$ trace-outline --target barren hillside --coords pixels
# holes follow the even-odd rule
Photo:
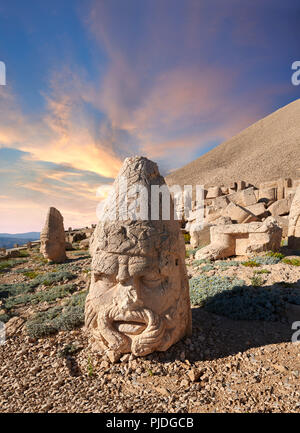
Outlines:
[[[181,185],[188,184],[204,184],[208,186],[222,184],[227,184],[233,181],[244,180],[255,185],[261,182],[276,179],[282,177],[299,177],[300,171],[300,98],[260,120],[238,134],[187,165],[167,176],[166,180],[169,185],[177,184]]]

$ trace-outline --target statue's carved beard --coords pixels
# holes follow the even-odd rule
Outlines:
[[[117,355],[130,352],[137,356],[144,356],[156,350],[163,351],[169,347],[171,338],[170,331],[170,317],[166,316],[161,317],[150,309],[144,308],[122,311],[116,304],[110,308],[105,308],[97,313],[91,314],[91,305],[86,304],[86,325],[92,328],[94,336],[96,340],[100,339],[105,348],[112,351]],[[130,335],[130,337],[123,333],[118,331],[115,326],[120,321],[137,323],[145,325],[145,329],[139,335]]]

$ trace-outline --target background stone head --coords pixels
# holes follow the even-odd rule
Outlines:
[[[188,285],[185,263],[185,247],[178,221],[174,219],[173,201],[170,199],[170,217],[167,221],[162,218],[161,201],[157,219],[151,219],[152,186],[167,188],[164,180],[154,162],[142,157],[126,158],[113,187],[113,193],[103,209],[102,216],[91,239],[90,250],[92,257],[92,280],[86,304],[86,326],[91,329],[97,347],[111,351],[118,357],[121,353],[132,352],[137,355],[145,355],[156,350],[165,350],[189,332],[191,328],[191,318]],[[141,213],[136,206],[146,189],[148,196],[140,205],[143,209],[143,217],[148,208],[148,219],[141,218]],[[127,199],[127,210],[123,205],[120,210],[113,202],[112,198],[122,205]],[[126,182],[126,192],[123,187]],[[110,217],[117,215],[115,219]]]
[[[41,246],[40,250],[44,257],[53,262],[60,263],[66,260],[66,256],[65,249],[66,249],[65,234],[63,222],[63,218],[60,212],[54,207],[50,207],[47,214],[45,225],[41,233],[40,238],[41,242]]]

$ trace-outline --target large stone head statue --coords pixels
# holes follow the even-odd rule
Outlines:
[[[50,207],[47,214],[45,225],[40,235],[41,245],[40,250],[44,257],[50,261],[58,263],[64,262],[66,259],[66,255],[65,251],[66,247],[64,227],[63,222],[63,218],[60,212],[54,207]]]
[[[114,193],[107,202],[106,207],[91,239],[90,248],[92,259],[92,277],[85,310],[85,322],[93,337],[93,346],[101,352],[107,351],[112,359],[117,360],[122,354],[131,352],[135,355],[146,355],[156,350],[164,351],[184,336],[191,332],[191,316],[187,274],[185,264],[185,247],[178,221],[174,220],[172,212],[169,220],[163,220],[160,213],[157,219],[151,219],[151,193],[153,185],[166,187],[164,179],[160,175],[156,164],[143,157],[126,158],[113,187]],[[129,210],[136,198],[143,196],[143,201],[139,207],[149,211],[149,219],[133,218],[134,212],[124,217],[125,196],[127,196]],[[123,210],[118,209],[114,219],[112,209],[116,198],[118,208],[123,206]],[[142,186],[148,193],[148,199],[136,188],[137,184]],[[127,184],[127,189],[121,188],[125,180]],[[127,193],[131,190],[130,199]]]

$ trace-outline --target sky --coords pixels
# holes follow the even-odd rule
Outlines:
[[[49,206],[57,207],[64,216],[65,227],[84,227],[97,222],[96,206],[106,195],[125,157],[141,154],[156,161],[163,176],[188,163],[268,114],[300,97],[300,86],[292,86],[292,62],[300,60],[299,41],[300,4],[297,0],[37,0],[0,0],[0,60],[6,64],[6,86],[0,85],[0,232],[16,233],[41,230]]]

